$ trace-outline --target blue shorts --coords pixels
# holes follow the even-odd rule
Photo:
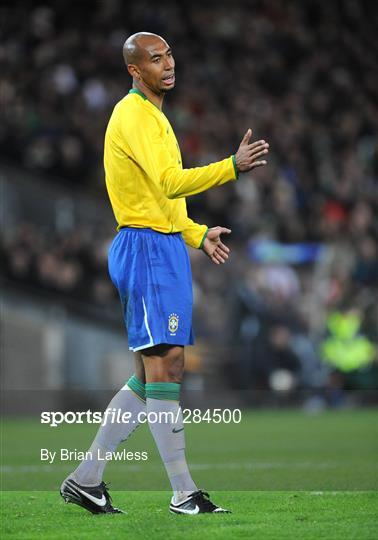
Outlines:
[[[111,245],[108,258],[109,274],[118,291],[122,302],[124,318],[128,334],[129,349],[136,351],[164,343],[183,346],[193,344],[192,323],[192,311],[193,301],[191,268],[187,249],[181,233],[163,234],[150,229],[142,229],[125,227],[120,230]]]

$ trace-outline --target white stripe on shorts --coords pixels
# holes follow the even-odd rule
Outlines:
[[[154,345],[154,343],[150,329],[148,322],[147,311],[144,298],[142,295],[142,301],[144,313],[144,321],[150,340],[150,342],[144,345],[138,347],[132,348],[130,349],[134,351],[134,352],[150,347]]]

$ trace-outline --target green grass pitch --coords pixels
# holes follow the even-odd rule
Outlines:
[[[199,539],[253,538],[258,539],[374,539],[378,537],[378,424],[376,410],[335,411],[309,416],[300,411],[243,411],[242,423],[229,425],[199,424],[186,426],[187,452],[193,475],[199,487],[209,490],[214,501],[232,511],[232,515],[177,516],[167,513],[170,494],[168,482],[146,425],[138,430],[126,444],[129,451],[148,451],[148,462],[113,462],[108,465],[105,478],[110,483],[114,504],[127,511],[126,515],[92,516],[73,504],[66,505],[57,493],[60,481],[76,466],[76,462],[64,462],[57,459],[51,465],[40,461],[40,448],[86,450],[96,430],[95,425],[69,425],[53,428],[40,424],[39,419],[5,420],[2,424],[2,450],[1,537],[19,539],[100,539],[104,538]]]

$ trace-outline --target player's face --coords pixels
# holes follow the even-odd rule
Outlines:
[[[151,89],[154,93],[159,93],[166,92],[173,88],[175,84],[175,63],[171,49],[165,41],[156,39],[146,46],[143,60],[139,65],[139,72],[141,79],[146,86]]]

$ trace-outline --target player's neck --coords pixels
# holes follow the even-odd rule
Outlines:
[[[138,90],[144,94],[148,100],[152,103],[161,111],[163,106],[164,95],[163,93],[159,94],[154,93],[153,91],[149,89],[146,85],[141,82],[135,82],[134,80],[133,84],[133,88]]]

